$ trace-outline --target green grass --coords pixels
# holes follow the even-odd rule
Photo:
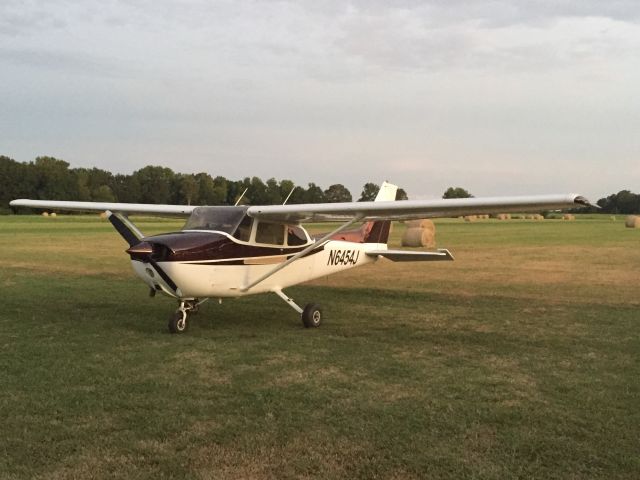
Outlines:
[[[168,335],[165,323],[175,304],[165,297],[148,298],[145,286],[134,278],[121,240],[106,221],[79,216],[50,219],[35,217],[0,217],[0,282],[4,307],[0,313],[0,478],[508,478],[637,478],[640,474],[640,302],[637,296],[640,234],[605,216],[569,222],[487,221],[468,224],[454,219],[437,222],[438,245],[453,249],[457,262],[411,265],[382,262],[293,288],[288,292],[299,302],[318,301],[325,309],[326,323],[318,330],[304,330],[294,312],[273,294],[205,304],[185,335]],[[179,228],[180,223],[141,219],[140,228],[147,233]],[[392,240],[397,245],[403,226],[397,225]]]

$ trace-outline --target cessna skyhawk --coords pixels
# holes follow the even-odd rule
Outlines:
[[[590,205],[585,198],[576,194],[436,200],[395,201],[397,186],[384,181],[375,200],[366,202],[255,206],[190,206],[35,200],[22,199],[11,201],[10,206],[61,210],[106,212],[111,223],[130,246],[127,250],[135,273],[149,286],[151,295],[160,292],[178,300],[179,306],[168,322],[171,333],[185,332],[188,317],[208,298],[236,297],[267,292],[275,293],[300,314],[305,327],[318,327],[322,321],[322,311],[319,305],[312,303],[302,308],[283,292],[284,288],[303,282],[376,261],[381,257],[396,261],[430,261],[453,260],[451,253],[445,249],[434,251],[391,250],[387,248],[391,220],[405,220],[479,214],[550,210]],[[128,218],[129,214],[188,217],[181,231],[146,237]],[[301,222],[342,222],[330,233],[313,237],[301,226]]]

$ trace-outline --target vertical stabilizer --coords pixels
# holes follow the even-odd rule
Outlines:
[[[364,242],[367,243],[374,243],[387,244],[390,232],[391,221],[387,220],[381,221],[368,222],[363,226]],[[398,187],[395,185],[384,181],[380,187],[379,191],[374,201],[395,201]]]
[[[398,188],[397,186],[390,183],[384,181],[381,186],[377,195],[374,201],[395,201]]]

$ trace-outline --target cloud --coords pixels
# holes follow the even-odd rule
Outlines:
[[[0,95],[7,121],[2,125],[2,152],[24,159],[49,151],[77,161],[109,168],[118,158],[118,168],[138,168],[148,163],[164,163],[177,169],[203,170],[210,166],[222,175],[309,176],[300,180],[361,185],[362,175],[396,180],[414,192],[460,178],[475,182],[467,187],[489,193],[500,170],[513,184],[529,181],[539,188],[545,173],[561,162],[565,169],[557,184],[571,169],[591,173],[605,160],[613,173],[628,170],[640,125],[637,85],[640,80],[640,3],[633,1],[558,0],[533,2],[452,0],[252,1],[164,0],[80,2],[56,0],[46,2],[6,0],[0,3],[0,63],[3,67]],[[595,174],[577,178],[594,189],[602,188]]]

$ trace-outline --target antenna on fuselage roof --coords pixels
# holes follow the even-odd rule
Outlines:
[[[247,187],[236,201],[234,206],[238,206],[239,203],[242,199],[246,193],[248,189],[248,187]]]
[[[298,186],[294,186],[286,198],[283,203],[283,205],[285,205],[291,196],[293,192],[297,187]]]

